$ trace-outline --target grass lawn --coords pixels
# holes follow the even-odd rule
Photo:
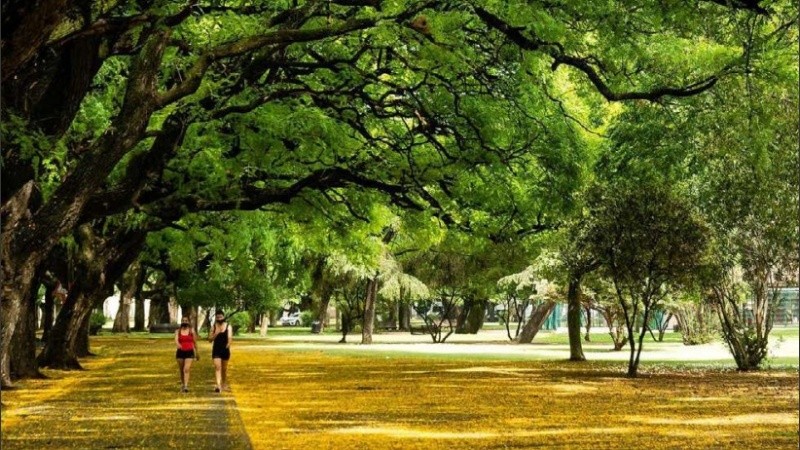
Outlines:
[[[462,355],[419,355],[391,352],[299,350],[279,346],[267,348],[257,339],[238,340],[232,352],[230,393],[214,394],[209,345],[201,344],[201,361],[195,363],[190,393],[180,394],[173,344],[167,339],[135,335],[93,337],[93,349],[100,355],[86,360],[87,371],[47,372],[51,379],[21,381],[19,389],[3,392],[2,448],[283,448],[373,449],[630,448],[796,448],[798,437],[798,368],[736,373],[729,362],[643,362],[641,379],[624,379],[624,363],[598,361],[579,363],[560,361]]]

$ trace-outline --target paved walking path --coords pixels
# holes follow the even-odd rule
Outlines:
[[[41,400],[27,401],[19,408],[13,404],[13,392],[9,393],[3,419],[2,449],[60,448],[104,449],[143,448],[252,449],[231,393],[213,393],[214,372],[207,349],[201,347],[201,361],[194,363],[190,393],[182,395],[174,356],[174,344],[155,339],[145,347],[140,340],[137,348],[101,349],[104,356],[90,359],[89,370],[57,380],[39,381]]]

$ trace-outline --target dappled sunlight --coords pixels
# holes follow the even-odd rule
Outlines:
[[[444,372],[454,372],[458,373],[471,372],[476,372],[515,376],[525,376],[534,371],[533,369],[525,369],[501,367],[496,368],[479,366],[477,367],[470,367],[444,370]]]
[[[497,433],[485,432],[439,432],[399,428],[379,427],[353,427],[351,428],[340,428],[329,431],[330,433],[339,434],[378,435],[393,438],[437,439],[481,439],[497,437]]]
[[[593,362],[577,364],[560,361],[483,360],[472,362],[468,359],[374,353],[267,348],[242,344],[237,352],[240,370],[234,378],[234,393],[244,424],[255,448],[412,449],[447,448],[518,448],[562,446],[570,448],[662,448],[666,438],[672,448],[776,448],[796,443],[797,423],[795,395],[797,378],[796,372],[778,372],[765,383],[764,377],[730,371],[660,367],[647,368],[645,377],[633,380],[624,377],[624,368],[617,363]],[[267,380],[241,373],[268,366],[274,373],[292,374]],[[629,416],[623,411],[650,411],[651,415]]]
[[[111,346],[94,345],[92,349],[101,356],[85,360],[88,371],[54,372],[59,378],[23,381],[19,390],[3,392],[4,406],[2,418],[3,428],[2,449],[48,448],[71,449],[108,448],[175,448],[181,446],[209,449],[211,441],[224,442],[223,448],[246,448],[244,439],[236,439],[237,434],[245,436],[237,415],[238,424],[229,418],[227,410],[236,408],[233,396],[213,393],[213,371],[209,358],[193,365],[190,393],[181,395],[177,369],[174,358],[174,344],[169,340],[128,339],[104,336],[95,339],[94,343],[114,342]],[[201,346],[202,357],[207,355],[208,349]]]
[[[733,400],[729,397],[687,397],[683,398],[673,398],[669,400],[676,402],[727,402]]]
[[[180,394],[171,341],[125,340],[103,336],[95,341],[108,344],[99,357],[87,359],[88,371],[51,372],[53,379],[21,381],[19,390],[3,391],[3,448],[171,448],[181,446],[204,448],[248,448],[248,438],[254,448],[400,449],[461,448],[473,449],[551,447],[555,445],[571,448],[787,448],[797,441],[797,371],[767,371],[755,373],[661,366],[648,368],[646,376],[634,380],[626,378],[619,363],[524,360],[479,360],[420,356],[265,349],[256,343],[238,341],[231,362],[232,393],[213,394],[213,372],[208,358],[194,364],[189,394]],[[208,347],[201,347],[201,356],[207,356]]]
[[[748,414],[729,416],[718,416],[698,418],[671,418],[649,417],[642,417],[636,416],[627,418],[627,421],[651,424],[678,425],[706,425],[713,426],[736,425],[768,424],[781,425],[797,425],[799,420],[798,413],[776,413],[754,414]]]

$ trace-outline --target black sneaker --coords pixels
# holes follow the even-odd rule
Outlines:
[[[220,388],[219,387],[215,387],[214,391],[215,393],[219,393],[220,392]]]

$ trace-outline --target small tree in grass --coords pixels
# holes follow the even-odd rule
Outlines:
[[[718,321],[711,305],[696,292],[684,292],[674,296],[667,301],[666,310],[671,312],[677,320],[682,337],[683,344],[688,346],[711,343],[718,334]]]
[[[522,344],[531,343],[543,324],[554,308],[558,297],[563,298],[563,292],[559,291],[559,286],[549,281],[548,278],[554,278],[557,273],[561,273],[561,267],[556,256],[546,253],[537,257],[534,263],[521,272],[501,278],[497,284],[504,296],[506,309],[505,314],[507,335],[512,341]],[[510,325],[512,314],[516,316],[517,323],[514,337],[512,337]],[[530,316],[526,319],[525,314],[529,306],[531,310]]]
[[[732,354],[739,370],[744,371],[758,369],[768,354],[768,337],[773,325],[774,312],[778,302],[778,287],[781,283],[781,273],[777,271],[766,275],[762,278],[748,276],[746,272],[729,260],[717,259],[707,270],[706,276],[709,289],[709,298],[718,315],[723,338]],[[754,290],[753,285],[758,286]]]
[[[615,293],[624,314],[630,348],[630,354],[627,375],[634,378],[637,374],[643,341],[648,328],[644,326],[635,334],[635,324],[638,317],[642,318],[642,324],[648,324],[652,312],[664,299],[670,289],[684,284],[700,264],[700,258],[705,242],[705,229],[688,205],[665,186],[645,181],[632,186],[616,186],[611,189],[596,191],[590,202],[592,221],[587,237],[590,247],[601,263],[601,269],[613,283]]]
[[[500,296],[504,309],[500,315],[505,325],[508,337],[512,341],[519,336],[525,316],[525,312],[531,303],[532,296],[537,293],[535,272],[532,266],[529,266],[519,273],[506,276],[497,281],[497,287],[502,292]],[[511,321],[516,322],[514,334],[512,336]]]
[[[592,308],[599,312],[606,322],[613,345],[613,351],[621,351],[628,339],[628,337],[625,320],[625,314],[616,296],[615,290],[612,282],[593,273],[585,282],[587,290],[586,295]]]
[[[414,303],[413,306],[418,315],[422,317],[425,325],[425,329],[432,339],[434,343],[444,343],[455,331],[455,324],[458,306],[461,300],[458,291],[452,288],[439,288],[436,293],[436,297],[426,299]],[[447,328],[445,333],[445,323]]]

